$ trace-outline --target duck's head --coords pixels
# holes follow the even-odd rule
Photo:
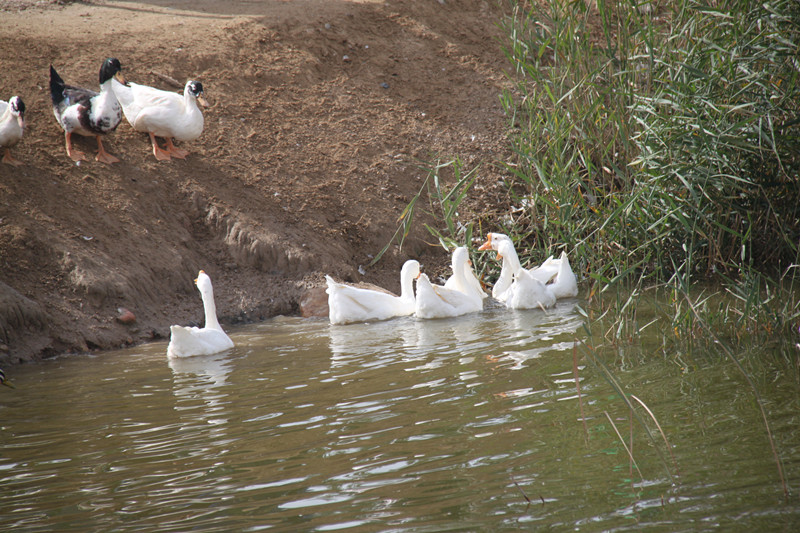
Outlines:
[[[203,287],[211,284],[209,276],[203,271],[205,270],[200,270],[197,277],[194,282],[198,288],[202,290]]]
[[[405,272],[408,272],[411,278],[417,278],[420,274],[420,265],[418,261],[414,260],[408,260],[403,264],[401,275]]]
[[[458,268],[463,268],[463,265],[470,263],[468,251],[466,247],[458,247],[453,251],[452,260],[452,266],[454,274]]]
[[[100,70],[99,79],[100,85],[102,85],[113,78],[123,85],[128,86],[129,85],[125,77],[122,73],[122,69],[120,61],[116,58],[107,58],[103,63]]]
[[[507,235],[499,233],[488,233],[486,242],[485,242],[477,249],[482,251],[489,250],[497,250],[498,245],[502,242],[505,241],[511,242],[511,239]]]
[[[22,99],[18,96],[14,96],[10,98],[9,103],[10,110],[12,115],[16,117],[19,124],[20,128],[24,128],[24,115],[26,108],[24,103]]]
[[[497,260],[502,260],[503,256],[507,256],[511,257],[514,250],[513,244],[510,239],[506,240],[499,239],[494,241],[494,248],[497,253]]]
[[[211,281],[209,276],[201,269],[198,274],[198,277],[194,280],[197,287],[201,294],[205,294],[213,296],[213,289]]]
[[[204,91],[202,83],[198,81],[190,80],[187,84],[185,90],[190,94],[195,97],[198,102],[204,107],[208,107],[208,103],[204,96]]]

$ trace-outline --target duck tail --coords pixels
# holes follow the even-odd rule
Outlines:
[[[62,78],[58,74],[52,65],[50,65],[50,88],[51,98],[54,106],[58,105],[65,99],[64,92],[66,86]]]

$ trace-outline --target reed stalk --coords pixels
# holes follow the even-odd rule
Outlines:
[[[645,479],[644,478],[634,457],[631,450],[625,442],[625,440],[620,433],[616,425],[611,418],[607,411],[604,411],[604,414],[614,430],[620,442],[624,448],[628,456],[631,463],[635,468],[641,480]]]

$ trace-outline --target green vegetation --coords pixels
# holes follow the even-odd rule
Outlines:
[[[508,118],[515,159],[498,163],[507,170],[510,204],[504,213],[478,213],[472,221],[457,212],[476,176],[475,168],[465,173],[458,161],[428,165],[428,178],[403,215],[402,231],[407,236],[417,201],[426,189],[432,213],[442,224],[427,229],[446,247],[452,240],[469,243],[475,224],[512,235],[522,256],[534,264],[563,249],[568,252],[588,300],[587,315],[594,321],[610,318],[601,330],[614,341],[636,338],[644,324],[656,322],[636,316],[643,293],[657,287],[661,292],[661,309],[669,316],[664,329],[684,341],[703,331],[692,308],[725,339],[757,334],[787,338],[800,313],[798,265],[800,224],[800,5],[794,0],[647,1],[601,0],[540,0],[534,3],[512,1],[502,24],[508,38],[502,45],[510,63],[511,87],[500,96]],[[438,176],[445,167],[455,175],[454,186],[446,190]],[[702,293],[693,288],[702,285],[715,287]]]
[[[537,249],[548,251],[564,245],[593,282],[589,294],[616,292],[616,300],[604,311],[617,325],[608,329],[617,338],[635,334],[637,301],[644,287],[667,286],[672,292],[671,329],[678,335],[697,331],[696,315],[688,311],[689,287],[712,280],[732,297],[721,300],[712,295],[692,304],[716,327],[729,328],[728,334],[788,332],[800,310],[796,293],[800,224],[800,4],[791,0],[701,2],[694,0],[659,2],[547,0],[527,8],[516,2],[504,24],[509,39],[504,49],[512,67],[513,88],[501,97],[513,130],[511,137],[518,159],[506,165],[513,173],[516,204],[528,206],[509,229]],[[594,309],[595,319],[604,310]]]

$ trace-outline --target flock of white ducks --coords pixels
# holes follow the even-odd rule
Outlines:
[[[423,319],[455,317],[482,310],[486,294],[471,265],[467,247],[458,247],[453,252],[451,262],[453,274],[443,285],[433,285],[426,274],[420,272],[420,266],[417,260],[406,261],[400,272],[401,292],[399,296],[384,290],[368,289],[337,282],[326,274],[330,324],[343,324],[385,320],[396,317],[413,315]],[[557,299],[574,297],[578,295],[577,279],[564,252],[559,259],[548,258],[541,266],[528,270],[522,267],[511,239],[503,234],[491,233],[478,250],[495,250],[503,263],[500,275],[492,290],[492,297],[511,309],[549,308],[555,305]],[[201,270],[195,282],[202,298],[205,314],[205,324],[203,328],[172,325],[167,353],[170,358],[177,358],[218,353],[234,347],[234,343],[222,329],[217,318],[212,284],[207,274]],[[416,294],[413,286],[416,278]]]
[[[121,122],[123,114],[134,130],[149,134],[156,159],[184,158],[190,153],[175,146],[172,140],[185,141],[194,141],[201,135],[204,125],[203,115],[197,103],[207,107],[202,84],[193,80],[187,82],[183,95],[143,85],[128,82],[122,72],[120,61],[115,58],[109,58],[102,62],[99,74],[100,91],[66,84],[54,67],[50,65],[50,91],[54,116],[64,132],[67,156],[77,163],[86,160],[86,155],[72,146],[72,135],[94,136],[98,146],[96,161],[110,164],[118,162],[118,158],[108,153],[103,146],[102,137],[114,131]],[[0,100],[0,145],[4,150],[3,163],[18,165],[23,164],[12,157],[9,150],[22,139],[25,127],[24,113],[25,105],[19,96],[14,96],[7,102]],[[155,137],[165,138],[166,148],[160,148]]]
[[[454,317],[483,310],[483,300],[488,296],[484,291],[470,264],[466,247],[458,247],[452,254],[452,276],[442,286],[432,284],[426,274],[419,272],[419,264],[415,261],[407,261],[401,272],[401,297],[390,295],[378,290],[369,290],[335,282],[330,276],[326,275],[330,323],[335,324],[383,320],[391,317],[412,315],[423,319]],[[559,259],[548,258],[540,267],[529,270],[522,268],[511,238],[503,234],[491,233],[479,250],[495,250],[503,263],[501,273],[492,290],[492,297],[511,309],[550,308],[560,299],[578,296],[577,279],[564,252]],[[412,292],[411,283],[412,273],[416,273],[416,295]]]

